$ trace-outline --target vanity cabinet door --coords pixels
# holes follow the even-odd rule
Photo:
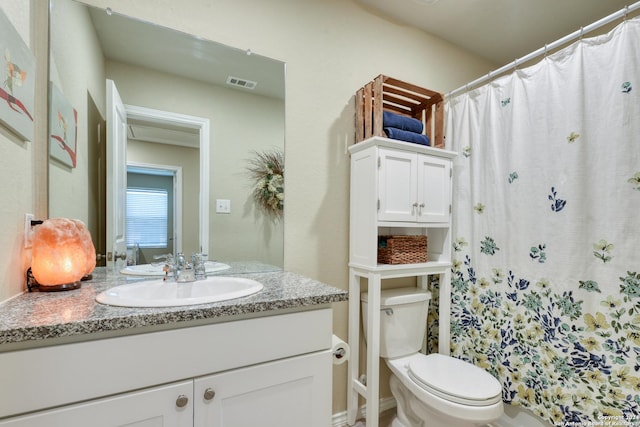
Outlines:
[[[16,417],[0,422],[1,427],[147,427],[193,427],[193,381],[189,380],[164,386],[118,395],[111,397],[39,412],[31,415]]]
[[[194,385],[195,406],[194,411],[194,427],[246,427],[250,426],[271,427],[325,427],[331,425],[332,399],[331,383],[332,379],[332,369],[331,352],[325,351],[226,372],[196,379]]]

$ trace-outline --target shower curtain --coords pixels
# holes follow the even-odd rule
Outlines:
[[[447,101],[447,147],[459,153],[454,164],[453,259],[451,345],[452,355],[482,366],[502,382],[504,402],[524,406],[553,425],[640,425],[640,18],[626,20],[606,35],[583,39],[527,68],[519,69],[484,86]]]

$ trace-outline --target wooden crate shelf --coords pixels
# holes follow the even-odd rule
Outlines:
[[[438,92],[424,88],[383,75],[379,75],[356,92],[356,144],[374,136],[385,137],[383,129],[382,112],[387,111],[411,117],[422,121],[426,135],[430,138],[431,146],[444,149],[444,95]]]

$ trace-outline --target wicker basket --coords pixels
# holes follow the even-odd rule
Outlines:
[[[382,235],[378,237],[378,247],[377,262],[383,264],[400,264],[423,263],[427,262],[427,236],[421,235]]]

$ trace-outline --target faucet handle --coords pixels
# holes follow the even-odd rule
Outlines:
[[[205,265],[208,255],[203,253],[194,253],[191,257],[194,269],[196,279],[203,279],[206,275],[206,265]]]
[[[163,265],[163,270],[165,274],[163,280],[166,281],[170,273],[175,274],[176,267],[174,258],[172,254],[168,253],[169,254],[157,255],[153,256],[154,260],[163,260],[164,267]]]
[[[176,257],[175,270],[175,275],[176,281],[180,283],[185,282],[192,282],[196,279],[195,274],[194,265],[187,260],[183,253],[178,253]]]
[[[160,260],[160,262],[156,263],[156,265],[160,263],[161,262],[168,263],[172,263],[174,262],[173,255],[172,253],[170,253],[166,254],[154,255],[153,258],[155,260]]]

